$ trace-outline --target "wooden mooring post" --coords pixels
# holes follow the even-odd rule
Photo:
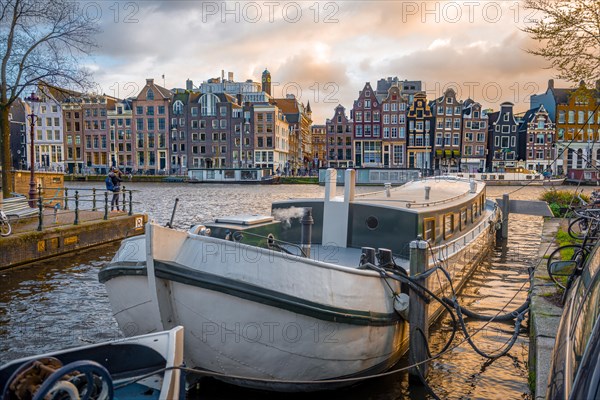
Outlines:
[[[426,378],[428,374],[428,363],[424,362],[428,357],[427,341],[429,336],[428,329],[428,306],[424,299],[420,296],[424,294],[420,289],[410,289],[409,316],[409,365],[422,363],[409,369],[409,378],[415,382],[421,382],[421,377]],[[428,243],[418,236],[416,240],[410,242],[410,276],[415,277],[425,272],[428,265],[428,260],[427,253]],[[427,287],[427,278],[416,278],[416,282],[422,286]]]
[[[504,193],[506,194],[503,194],[502,215],[502,229],[501,227],[502,235],[502,239],[505,240],[508,238],[508,228],[509,224],[508,221],[510,210],[510,205],[509,194]]]

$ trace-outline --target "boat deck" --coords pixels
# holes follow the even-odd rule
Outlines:
[[[410,182],[402,186],[390,189],[389,198],[385,191],[356,195],[354,203],[374,203],[384,206],[418,209],[424,207],[431,210],[438,206],[446,207],[463,202],[467,199],[476,197],[481,193],[481,189],[486,185],[482,182],[477,182],[477,189],[474,193],[470,193],[470,183],[465,180],[457,179],[453,177],[439,177],[441,178],[423,180]],[[425,188],[429,186],[429,198],[425,200]]]

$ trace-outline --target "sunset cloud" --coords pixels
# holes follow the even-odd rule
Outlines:
[[[536,46],[520,29],[527,21],[527,14],[519,2],[483,1],[479,2],[371,1],[274,2],[150,1],[134,3],[138,7],[126,9],[121,2],[118,17],[108,2],[100,2],[103,32],[99,38],[100,49],[91,64],[100,88],[107,94],[124,96],[151,77],[161,84],[163,73],[167,88],[184,87],[186,78],[192,79],[196,85],[209,78],[219,76],[222,70],[234,72],[236,80],[259,79],[264,68],[268,68],[279,86],[275,88],[275,95],[285,95],[285,90],[300,87],[303,102],[310,100],[315,123],[322,123],[333,114],[333,109],[339,102],[349,109],[367,80],[374,85],[377,80],[389,76],[397,76],[401,79],[422,80],[430,98],[438,96],[444,87],[457,84],[464,100],[470,95],[488,107],[497,108],[502,101],[514,101],[518,110],[526,110],[530,93],[543,92],[554,71],[544,69],[544,61],[528,54],[525,50]]]

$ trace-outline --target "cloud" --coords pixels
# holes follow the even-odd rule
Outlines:
[[[516,2],[363,1],[277,2],[272,9],[263,2],[165,1],[149,1],[129,3],[119,2],[117,16],[114,3],[101,1],[103,33],[98,37],[100,48],[94,60],[86,63],[96,68],[95,77],[107,94],[129,94],[134,88],[143,86],[146,78],[154,77],[162,85],[161,75],[165,73],[165,86],[182,88],[189,77],[196,85],[211,77],[220,76],[221,69],[234,72],[236,80],[258,80],[265,66],[272,72],[274,81],[281,83],[274,94],[281,95],[284,84],[297,83],[302,90],[302,101],[310,100],[315,123],[324,122],[339,102],[349,110],[366,81],[373,83],[386,76],[397,76],[401,79],[422,80],[433,98],[454,81],[463,88],[469,83],[473,89],[472,95],[477,101],[493,100],[493,89],[500,85],[503,99],[525,106],[527,96],[535,90],[543,91],[552,71],[545,70],[543,61],[528,54],[523,50],[538,45],[519,30],[526,15]],[[484,84],[489,93],[483,93]],[[469,94],[465,88],[463,98]]]

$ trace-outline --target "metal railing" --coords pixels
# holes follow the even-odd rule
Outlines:
[[[38,185],[37,199],[31,200],[23,197],[24,204],[34,205],[38,213],[29,213],[25,216],[13,215],[13,226],[29,224],[37,218],[37,231],[41,231],[46,227],[55,227],[61,225],[78,225],[83,221],[108,220],[111,213],[111,202],[115,193],[104,189],[94,188],[53,188],[45,189]],[[116,193],[119,197],[118,209],[130,216],[133,215],[133,205],[139,203],[133,201],[133,190],[129,190],[124,186]],[[46,192],[54,193],[54,196],[43,197]],[[45,219],[53,219],[53,221],[45,226]],[[83,219],[81,213],[86,213]],[[112,214],[117,216],[122,214]]]

